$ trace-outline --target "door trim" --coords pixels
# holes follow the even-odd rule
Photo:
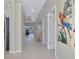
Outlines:
[[[56,11],[54,12],[55,14],[55,56],[57,56],[56,52],[57,48],[56,50],[57,44],[57,21],[56,14],[57,10],[56,12],[57,8],[55,4],[54,8],[51,9],[48,13],[48,14],[52,11]]]

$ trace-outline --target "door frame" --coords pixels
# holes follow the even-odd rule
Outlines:
[[[4,46],[5,50],[4,48],[5,51],[9,51],[10,47],[9,43],[10,41],[10,33],[9,35],[10,31],[9,29],[10,27],[10,19],[7,15],[7,18],[5,15],[4,20],[5,18],[4,23],[4,32],[5,30],[4,35]],[[8,23],[7,24],[7,22],[8,22]],[[7,28],[7,26],[8,26],[8,27]]]
[[[57,56],[56,53],[57,48],[56,50],[57,44],[57,20],[56,16],[57,10],[56,12],[57,9],[55,4],[54,9],[53,7],[50,11],[49,9],[48,15],[51,11],[56,11],[54,12],[55,14],[55,56]]]

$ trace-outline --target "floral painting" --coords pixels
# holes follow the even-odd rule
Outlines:
[[[72,17],[73,17],[72,12],[73,1],[71,0],[66,0],[62,8],[59,10],[58,15],[58,41],[59,41],[65,44],[70,46],[74,46],[74,35],[75,29],[73,23],[74,21]]]

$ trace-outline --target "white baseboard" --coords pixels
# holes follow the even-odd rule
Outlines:
[[[56,56],[57,59],[60,59],[58,58],[60,57]]]
[[[15,51],[9,51],[10,54],[15,54],[17,52]]]
[[[52,49],[55,50],[55,48],[52,48],[48,47],[48,49]]]
[[[21,53],[23,51],[19,50],[15,50],[17,51],[9,51],[10,55],[11,54]]]
[[[21,53],[23,51],[19,50],[16,50],[16,53]]]

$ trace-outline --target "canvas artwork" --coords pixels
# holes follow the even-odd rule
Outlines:
[[[74,46],[75,45],[74,40],[75,42],[74,38],[75,40],[74,36],[75,28],[73,22],[74,24],[73,14],[72,16],[72,11],[73,1],[71,0],[66,0],[62,8],[59,10],[58,15],[58,41],[59,41],[69,46]]]

